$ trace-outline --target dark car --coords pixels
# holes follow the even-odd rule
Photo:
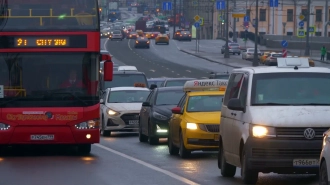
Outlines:
[[[222,73],[217,73],[211,72],[209,78],[210,79],[227,79],[228,81],[230,74],[228,72]]]
[[[228,42],[229,53],[233,54],[234,55],[237,53],[239,56],[241,53],[240,45],[238,43],[230,42],[229,44]],[[221,54],[224,54],[225,52],[225,46],[227,45],[223,45],[221,49]]]
[[[161,87],[168,87],[181,86],[185,86],[183,85],[187,82],[186,81],[197,79],[195,78],[167,78],[161,85]]]
[[[149,140],[149,144],[158,144],[160,138],[168,138],[168,123],[172,114],[171,109],[177,106],[178,103],[183,96],[185,92],[183,91],[183,87],[159,87],[161,88],[156,88],[152,90],[145,102],[143,102],[140,112],[139,125],[139,142],[146,142]]]
[[[137,37],[136,41],[135,42],[135,46],[133,47],[138,48],[150,48],[150,42],[148,38],[146,37]]]
[[[177,36],[177,40],[182,41],[182,40],[186,40],[191,41],[192,37],[191,39],[191,33],[188,31],[182,31],[181,30],[180,35]]]
[[[152,84],[158,85],[156,86],[160,87],[162,83],[167,79],[165,78],[151,78],[146,80],[148,80],[148,84],[149,88]]]
[[[183,30],[176,30],[176,31],[174,35],[173,39],[178,40],[179,36],[180,38],[181,31],[185,31]]]
[[[135,32],[130,32],[129,34],[128,32],[126,39],[136,39],[137,37],[137,33]]]
[[[100,85],[99,87],[101,91],[103,91],[107,88],[116,87],[134,87],[135,84],[145,84],[146,87],[148,84],[146,76],[143,72],[131,71],[114,71],[113,74],[113,80],[111,81],[104,81],[103,78],[103,74],[100,75]]]

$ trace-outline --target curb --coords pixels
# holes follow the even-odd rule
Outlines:
[[[180,51],[187,54],[200,58],[208,61],[214,63],[216,63],[230,67],[237,68],[241,68],[243,67],[239,67],[223,63],[212,60],[205,57],[204,57],[194,54],[191,53],[181,49],[178,50]]]

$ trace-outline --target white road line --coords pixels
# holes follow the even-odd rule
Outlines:
[[[154,72],[156,71],[152,69],[148,71]]]
[[[128,46],[131,51],[132,49],[130,45],[130,42],[131,40],[129,38],[128,42]]]
[[[135,162],[142,165],[155,171],[157,171],[182,182],[191,185],[199,185],[199,184],[181,176],[175,174],[169,171],[162,169],[151,164],[138,159],[127,155],[123,153],[117,151],[102,145],[98,144],[94,144],[94,145],[103,149],[107,151],[118,155],[127,159]]]
[[[177,44],[175,40],[174,42],[178,50],[180,50],[180,48]]]
[[[185,70],[190,73],[192,72],[190,70]]]

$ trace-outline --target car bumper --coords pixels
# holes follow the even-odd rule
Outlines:
[[[241,53],[241,50],[239,49],[229,49],[229,53]]]
[[[201,130],[195,130],[183,129],[183,134],[185,142],[185,147],[189,150],[217,150],[219,145],[218,142],[219,137],[218,132],[208,132]]]
[[[178,37],[179,40],[191,40],[191,37]]]
[[[165,39],[160,39],[155,41],[157,43],[169,43],[169,40]]]
[[[137,43],[139,44],[135,44],[135,47],[149,47],[149,43]]]
[[[309,173],[313,174],[318,173],[318,165],[307,167],[297,167],[293,165],[293,159],[315,159],[319,160],[319,157],[322,149],[322,140],[286,140],[264,139],[253,138],[249,137],[244,147],[247,158],[248,168],[251,170],[255,170],[266,173],[272,172],[284,174],[289,174],[293,173],[302,174]]]
[[[117,116],[107,116],[104,121],[104,130],[113,131],[136,131],[138,130],[139,120],[139,110],[135,111],[121,112],[121,114]]]
[[[88,144],[99,143],[100,139],[99,129],[78,129],[73,126],[14,126],[7,130],[2,130],[0,134],[0,145],[28,144]],[[53,139],[47,139],[39,140],[31,139],[31,135],[53,135]],[[91,135],[88,140],[87,135]]]
[[[115,36],[117,37],[109,37],[109,39],[122,39],[122,37],[121,37]]]

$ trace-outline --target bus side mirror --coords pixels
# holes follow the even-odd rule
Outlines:
[[[99,61],[104,61],[111,60],[111,56],[107,54],[101,54],[100,57]]]
[[[113,62],[110,60],[108,60],[104,62],[104,69],[103,67],[104,75],[104,79],[102,80],[107,81],[112,81],[113,77]]]

